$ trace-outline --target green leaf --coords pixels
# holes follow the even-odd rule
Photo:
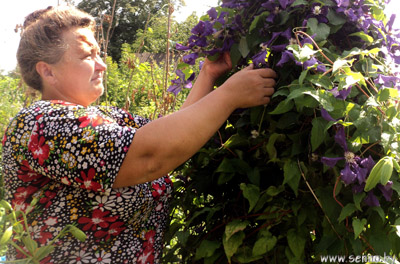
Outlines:
[[[306,77],[308,73],[308,68],[307,70],[303,70],[300,75],[299,80],[299,84],[300,84],[302,85],[304,81],[304,80]]]
[[[322,89],[321,89],[317,91],[305,92],[305,94],[312,96],[321,106],[329,112],[334,110],[334,106],[333,105],[335,101],[333,95],[326,91]]]
[[[353,204],[352,203],[348,203],[347,205],[342,208],[340,215],[338,219],[339,222],[343,221],[344,219],[352,214],[356,211],[357,211],[357,207]]]
[[[391,158],[389,157],[384,157],[378,161],[372,169],[366,181],[366,184],[363,190],[367,192],[371,190],[379,183],[386,185],[387,182],[392,174],[393,170],[393,163]]]
[[[346,18],[340,15],[331,8],[329,8],[329,11],[327,17],[329,21],[329,23],[335,26],[340,26],[346,23]]]
[[[295,7],[293,6],[303,5],[307,5],[308,3],[304,0],[297,0],[290,6]]]
[[[256,28],[258,23],[260,22],[258,21],[263,21],[270,13],[269,11],[265,11],[263,12],[259,15],[255,17],[254,18],[249,28],[249,32],[251,32]]]
[[[301,62],[304,62],[310,59],[314,54],[318,52],[319,51],[313,50],[313,46],[310,44],[305,44],[305,45],[301,47],[298,45],[289,45],[288,44],[287,49],[292,51],[294,56],[296,59],[297,60]]]
[[[375,39],[371,36],[362,31],[354,33],[353,33],[348,36],[356,36],[360,37],[363,40],[369,43],[372,43],[374,40]]]
[[[215,250],[219,248],[221,245],[222,244],[218,241],[203,240],[200,245],[197,249],[196,251],[195,260],[200,260],[198,259],[210,257],[214,254]]]
[[[69,228],[68,231],[69,232],[76,238],[80,241],[83,242],[86,240],[86,234],[81,230],[75,226],[71,225],[69,225],[65,226]]]
[[[250,222],[246,220],[244,221],[236,219],[228,223],[225,228],[225,232],[226,240],[228,240],[236,233],[243,230],[248,226]]]
[[[235,169],[232,163],[231,159],[227,158],[224,158],[216,170],[216,172],[229,173],[234,173],[235,171]]]
[[[301,236],[300,232],[299,232],[294,229],[289,229],[287,235],[287,239],[289,246],[295,257],[299,258],[303,255],[306,239],[302,236]]]
[[[298,187],[301,176],[301,173],[299,168],[297,164],[297,162],[291,160],[287,160],[284,165],[284,179],[283,184],[288,184],[297,196],[298,192]]]
[[[242,231],[240,231],[231,236],[227,239],[226,231],[223,236],[223,244],[225,253],[228,259],[228,263],[231,263],[231,259],[233,255],[237,252],[238,249],[242,244],[245,237],[245,233]]]
[[[27,236],[23,236],[21,239],[21,240],[31,254],[33,254],[36,250],[38,246],[37,242],[32,239],[31,237]]]
[[[247,146],[249,144],[248,139],[243,137],[238,134],[233,134],[224,144],[224,146],[228,148],[234,148],[242,146]]]
[[[280,102],[276,108],[272,111],[268,113],[272,115],[285,113],[289,111],[293,108],[294,104],[295,103],[291,100],[286,99],[286,100]]]
[[[395,98],[399,96],[399,93],[397,89],[389,88],[381,88],[378,93],[377,97],[377,101],[379,102],[383,102],[388,100],[391,99]]]
[[[270,161],[275,162],[277,159],[277,151],[274,145],[277,141],[280,142],[284,140],[286,138],[285,135],[281,134],[273,133],[270,137],[266,146],[266,149],[268,153]]]
[[[0,246],[6,245],[9,241],[11,238],[13,231],[13,226],[9,226],[4,232],[0,240]]]
[[[338,58],[337,61],[336,59],[333,65],[333,71],[332,69],[333,73],[334,73],[339,70],[344,68],[345,67],[351,67],[353,63],[354,59],[352,60],[347,60]]]
[[[358,218],[353,218],[352,224],[354,231],[354,239],[357,239],[363,230],[366,224],[367,224],[367,220],[363,218],[362,220],[356,219]]]
[[[325,138],[326,134],[325,126],[327,122],[321,117],[316,117],[318,118],[314,118],[312,122],[311,139],[311,143],[313,153],[320,145],[321,145]]]
[[[357,210],[362,211],[361,207],[361,203],[364,198],[366,195],[366,193],[364,192],[360,192],[362,193],[353,194],[353,198],[354,204],[357,209]]]
[[[35,253],[35,259],[39,261],[46,257],[55,250],[55,246],[51,245],[47,245],[39,248],[38,249]]]
[[[333,84],[331,80],[328,76],[320,74],[315,75],[315,74],[313,75],[309,75],[307,78],[308,81],[319,87],[326,88],[324,89],[330,90],[333,88]]]
[[[324,23],[318,23],[318,20],[315,18],[310,18],[307,23],[307,27],[309,27],[311,31],[311,35],[317,34],[316,35],[314,38],[314,39],[316,42],[324,40],[326,40],[330,33],[330,27]]]
[[[239,44],[239,50],[243,58],[247,57],[247,55],[248,55],[250,51],[248,46],[246,37],[242,37]]]
[[[253,255],[257,256],[259,255],[263,255],[274,248],[276,244],[277,240],[277,238],[276,237],[271,235],[272,236],[265,236],[258,239],[255,243],[253,247]]]
[[[252,210],[256,205],[259,199],[260,195],[260,190],[258,186],[251,184],[240,183],[240,188],[243,192],[243,196],[249,201],[249,208],[248,212],[251,212]]]

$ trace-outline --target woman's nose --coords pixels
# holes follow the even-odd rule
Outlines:
[[[96,57],[96,61],[94,62],[96,62],[95,66],[96,70],[103,71],[105,71],[107,68],[107,66],[99,55]]]

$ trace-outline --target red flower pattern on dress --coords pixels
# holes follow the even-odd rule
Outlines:
[[[90,114],[85,116],[79,117],[78,121],[82,123],[78,126],[81,128],[86,127],[91,124],[92,127],[95,127],[104,123],[109,123],[108,120],[107,120],[100,116],[96,114]]]
[[[165,185],[161,185],[157,183],[153,183],[155,184],[152,184],[152,189],[153,187],[154,191],[152,191],[152,196],[157,200],[163,195],[166,189],[166,186]]]
[[[40,235],[38,239],[37,238],[38,242],[42,245],[45,245],[49,239],[51,239],[53,237],[52,234],[53,233],[45,232],[48,228],[48,226],[44,225],[46,226],[42,226],[40,230]]]
[[[50,151],[50,147],[45,143],[45,139],[43,136],[39,138],[39,135],[36,133],[32,133],[28,146],[28,150],[32,153],[34,159],[38,159],[39,164],[43,166],[44,161],[48,159]]]
[[[124,222],[115,222],[108,227],[106,231],[102,230],[95,232],[94,236],[100,238],[105,237],[105,240],[108,240],[112,237],[110,236],[115,236],[119,235],[122,231],[126,229],[126,227],[122,227],[124,224]]]
[[[27,160],[23,160],[19,170],[18,171],[18,178],[24,182],[31,182],[40,178],[43,177],[43,176],[39,174],[32,170]]]
[[[21,187],[17,188],[17,190],[14,196],[15,201],[21,202],[25,202],[25,200],[38,190],[38,188],[33,186],[30,186],[26,187]]]
[[[90,218],[83,216],[78,219],[78,223],[83,224],[87,224],[81,230],[86,231],[90,229],[93,231],[97,230],[96,229],[98,225],[102,228],[106,228],[108,227],[110,222],[114,222],[116,221],[118,217],[117,216],[105,217],[111,212],[109,211],[103,211],[99,209],[95,209],[92,213],[92,217]]]
[[[155,240],[154,239],[156,233],[154,230],[150,230],[146,232],[145,236],[145,240],[146,240],[143,244],[144,249],[142,253],[139,257],[138,259],[138,263],[143,264],[153,264],[154,262],[154,244]]]
[[[45,197],[43,197],[38,201],[42,204],[45,204],[45,206],[43,207],[48,208],[52,203],[52,201],[51,201],[57,194],[57,193],[49,191],[46,191],[45,193]]]
[[[22,110],[4,136],[5,163],[8,177],[5,182],[7,194],[14,208],[27,212],[29,209],[28,223],[36,222],[30,229],[39,245],[49,243],[67,224],[78,224],[78,228],[88,235],[85,243],[67,236],[60,239],[55,250],[39,263],[44,264],[71,262],[84,263],[138,263],[139,256],[142,263],[158,263],[162,250],[162,236],[168,214],[167,209],[169,194],[172,190],[167,178],[159,179],[152,182],[116,190],[111,188],[113,179],[129,147],[134,134],[134,128],[139,128],[150,121],[141,117],[129,115],[120,109],[103,107],[85,107],[60,101],[53,103],[46,101],[39,101],[30,107]],[[77,163],[74,167],[63,166],[59,159],[63,148],[76,157]],[[86,120],[79,121],[79,116],[96,115],[103,118],[103,123],[99,125],[101,121],[92,120],[96,128],[89,123],[83,128],[78,127]],[[96,144],[98,148],[82,152],[84,145],[80,139],[85,138],[87,128],[90,128],[90,138],[87,142]],[[18,142],[10,140],[16,138],[28,140],[26,148],[17,148]],[[145,214],[143,219],[132,220],[131,216],[136,212]],[[119,246],[123,243],[135,244],[135,248],[126,248]],[[33,208],[30,204],[33,196],[37,197],[38,202]],[[8,252],[10,259],[15,259],[16,249]],[[132,230],[127,226],[133,222],[134,226],[141,224],[138,229]],[[95,207],[99,196],[103,206]],[[112,148],[107,144],[111,138],[114,143]],[[25,258],[21,253],[17,258]],[[143,199],[136,198],[143,194]],[[119,251],[112,250],[115,246]],[[113,123],[109,127],[106,123]],[[75,251],[79,246],[79,251]]]
[[[2,142],[3,147],[4,146],[7,139],[6,134],[4,134]]]
[[[84,171],[81,171],[81,175],[82,179],[78,178],[74,179],[79,183],[81,183],[81,188],[93,191],[102,191],[102,185],[95,181],[93,181],[96,173],[94,168],[90,168],[87,173],[87,176]]]
[[[53,264],[53,262],[50,262],[51,258],[51,256],[48,256],[46,257],[40,261],[40,264]]]

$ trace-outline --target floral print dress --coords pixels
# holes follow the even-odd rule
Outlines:
[[[114,107],[85,107],[61,101],[39,101],[22,110],[11,122],[4,136],[3,143],[3,171],[6,193],[6,198],[16,210],[30,211],[28,215],[29,229],[40,246],[50,242],[67,224],[73,224],[82,230],[87,236],[86,242],[81,242],[69,234],[58,241],[56,250],[40,263],[158,263],[162,253],[162,241],[168,210],[168,203],[173,185],[167,176],[148,183],[117,189],[111,188],[133,139],[136,129],[146,124],[148,120]],[[7,260],[24,257],[22,253],[11,248],[8,252]],[[31,202],[35,197],[37,204],[32,207]]]

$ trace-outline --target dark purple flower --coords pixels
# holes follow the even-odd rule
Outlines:
[[[326,110],[322,107],[320,111],[321,111],[321,115],[325,120],[330,121],[337,121],[336,119],[332,118]]]
[[[281,67],[286,63],[290,61],[293,61],[295,59],[293,53],[290,51],[287,50],[283,52],[281,58],[277,64],[276,65],[276,66]]]
[[[338,161],[343,160],[344,160],[344,157],[338,157],[332,158],[326,157],[322,157],[321,160],[322,163],[330,167],[334,167]]]
[[[354,183],[357,178],[357,174],[350,168],[350,164],[346,162],[345,167],[341,172],[340,171],[342,181],[347,185],[353,183]]]
[[[213,20],[217,19],[218,15],[218,13],[214,7],[212,8],[211,9],[207,11],[207,15],[208,14],[210,19]]]
[[[352,88],[352,86],[348,87],[347,89],[343,89],[339,91],[337,86],[329,91],[330,92],[336,97],[334,98],[345,100],[350,93]]]
[[[367,158],[362,159],[359,163],[363,168],[365,168],[369,171],[371,171],[375,164],[375,162],[372,158],[371,156],[367,156],[369,157]]]
[[[198,53],[192,53],[187,55],[186,55],[182,58],[184,62],[190,65],[194,65],[196,61],[196,60],[198,57],[199,56]]]
[[[176,46],[175,46],[177,50],[186,51],[190,50],[190,47],[188,47],[178,43],[176,43]]]
[[[193,28],[192,27],[191,33],[195,35],[202,36],[207,36],[213,34],[214,32],[213,24],[208,21],[204,21],[200,20],[198,24]]]
[[[199,62],[199,69],[201,70],[204,64],[204,61],[203,60]]]
[[[372,207],[376,206],[380,206],[379,200],[377,198],[373,193],[372,191],[371,191],[367,193],[367,197],[364,200],[364,201],[367,205]]]
[[[352,192],[355,193],[360,193],[364,191],[365,183],[363,183],[359,185],[355,184],[352,186]]]
[[[337,125],[338,128],[335,137],[335,142],[340,145],[344,149],[344,153],[343,157],[334,157],[336,158],[322,157],[321,162],[326,165],[330,167],[334,167],[339,160],[345,160],[345,167],[340,171],[342,181],[347,185],[350,184],[355,183],[357,180],[359,184],[364,183],[369,172],[373,165],[371,167],[371,158],[362,159],[354,154],[348,150],[344,128],[343,126]],[[324,117],[326,120],[332,118],[328,115],[329,116]],[[326,110],[321,110],[321,113],[325,113],[323,115],[328,114],[323,112]]]
[[[194,79],[195,75],[193,72],[191,75],[186,81],[185,79],[185,75],[182,71],[178,69],[176,72],[177,77],[176,79],[171,81],[173,84],[166,90],[173,93],[176,95],[184,88],[192,88],[192,82]]]
[[[388,181],[388,182],[385,186],[381,184],[378,184],[378,187],[381,191],[383,195],[386,200],[387,201],[391,201],[391,197],[393,193],[393,191],[392,187],[393,183],[392,181]]]
[[[268,51],[263,49],[262,51],[258,53],[254,56],[252,58],[253,63],[256,68],[260,68],[268,65],[267,61]]]
[[[307,69],[311,67],[314,67],[314,65],[318,65],[317,66],[316,68],[318,72],[324,72],[326,71],[326,67],[318,60],[314,57],[311,58],[311,59],[304,62],[303,65],[304,69]]]
[[[338,129],[334,138],[335,138],[335,142],[341,146],[345,151],[346,153],[348,150],[346,139],[344,128],[343,126],[339,125],[338,124]]]
[[[317,19],[319,23],[328,23],[327,15],[329,10],[327,6],[321,6],[321,4],[317,3],[313,3],[311,9],[311,14],[305,18],[307,20],[310,18],[315,18]]]
[[[338,7],[343,7],[347,8],[350,4],[350,0],[335,0],[337,4]]]
[[[384,86],[387,87],[395,87],[397,82],[399,82],[400,80],[400,78],[393,76],[387,76],[380,74],[378,74],[378,78],[374,80],[375,84],[379,84]]]

